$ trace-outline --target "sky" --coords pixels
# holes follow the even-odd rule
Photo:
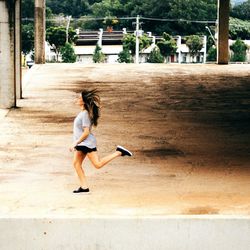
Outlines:
[[[231,3],[233,4],[237,4],[248,1],[246,0],[231,0]]]

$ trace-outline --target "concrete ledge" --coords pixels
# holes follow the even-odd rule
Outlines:
[[[50,250],[65,249],[78,249],[95,250],[99,249],[132,250],[136,249],[141,250],[184,250],[249,250],[250,242],[250,218],[216,218],[213,216],[204,218],[192,216],[186,217],[177,217],[134,218],[103,218],[45,219],[0,219],[0,250],[25,249],[25,250],[42,249]]]

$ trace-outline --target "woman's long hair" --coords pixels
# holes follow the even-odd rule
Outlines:
[[[85,109],[88,111],[90,117],[91,123],[95,126],[97,126],[99,117],[100,117],[100,98],[98,94],[98,90],[96,89],[92,89],[94,90],[83,90],[81,93],[82,98],[83,100]]]

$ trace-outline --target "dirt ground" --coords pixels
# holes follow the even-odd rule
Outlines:
[[[113,65],[47,64],[42,66],[37,65],[28,71],[23,93],[24,99],[18,101],[18,108],[12,110],[0,120],[0,200],[0,213],[1,217],[44,216],[151,216],[174,215],[250,215],[250,65],[155,65],[151,64],[135,65]],[[76,195],[71,192],[80,185],[71,163],[73,154],[68,151],[72,138],[72,123],[79,110],[74,104],[75,94],[86,88],[99,88],[102,102],[102,112],[99,126],[93,132],[97,138],[100,157],[113,152],[117,144],[127,147],[135,154],[133,158],[120,157],[100,170],[95,169],[86,158],[84,168],[91,192],[87,194]]]

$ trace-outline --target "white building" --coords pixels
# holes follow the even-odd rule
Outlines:
[[[75,53],[77,56],[77,60],[78,62],[87,63],[92,63],[93,61],[93,56],[96,45],[97,44],[102,48],[102,52],[105,54],[107,63],[116,63],[118,58],[118,54],[123,50],[122,42],[123,36],[126,31],[125,28],[123,31],[119,31],[107,32],[101,29],[98,31],[92,31],[80,32],[78,36],[78,41],[77,39],[76,44],[74,47]]]
[[[177,62],[182,63],[206,63],[206,43],[207,39],[205,35],[203,38],[203,46],[201,50],[195,56],[191,56],[188,46],[184,43],[182,38],[180,35],[178,38],[177,45],[178,47],[176,53],[177,53],[176,57],[178,57]]]
[[[126,34],[126,29],[123,29],[123,31],[114,31],[110,33],[101,29],[98,31],[88,31],[79,33],[79,37],[74,47],[77,57],[77,61],[83,63],[93,63],[93,56],[96,44],[100,45],[104,54],[105,54],[107,63],[116,63],[118,58],[118,54],[123,50],[122,43],[123,35]],[[177,36],[173,38],[176,40],[178,48],[176,54],[169,57],[168,61],[172,63],[206,63],[206,36],[203,37],[203,41],[204,45],[200,52],[196,56],[192,57],[189,52],[189,49],[186,45],[183,38],[181,36]],[[153,42],[150,47],[149,47],[141,52],[140,53],[139,63],[145,63],[149,54],[156,45],[156,44],[162,37],[158,37],[152,36],[151,32],[148,32],[148,36],[152,38]]]
[[[125,28],[123,31],[114,31],[110,33],[101,29],[98,31],[88,31],[79,33],[79,37],[74,47],[75,53],[77,56],[77,62],[84,63],[93,63],[93,54],[97,44],[101,45],[102,51],[106,57],[106,63],[117,63],[118,55],[123,49],[122,43],[123,35],[127,33]],[[203,42],[203,47],[199,53],[193,57],[190,55],[188,46],[185,43],[185,37],[177,36],[173,37],[176,40],[177,50],[175,54],[170,56],[167,61],[171,63],[206,63],[206,44],[207,40],[206,36],[202,36]],[[147,58],[158,42],[160,41],[161,37],[157,36],[152,36],[151,32],[147,32],[148,36],[152,38],[152,44],[147,48],[143,50],[140,54],[139,63],[147,63]],[[52,46],[51,47],[47,41],[45,47],[45,57],[47,62],[51,62],[56,61],[56,54]],[[250,40],[242,40],[248,46],[246,58],[246,62],[250,63]],[[33,52],[26,55],[26,61],[34,61],[30,58]],[[229,40],[229,47],[236,41],[234,40]],[[63,61],[59,53],[59,62]]]
[[[93,63],[93,56],[96,45],[82,45],[80,46],[74,46],[75,53],[77,56],[77,62],[86,63]],[[102,45],[102,52],[105,54],[107,63],[117,63],[118,55],[123,49],[122,45]]]

